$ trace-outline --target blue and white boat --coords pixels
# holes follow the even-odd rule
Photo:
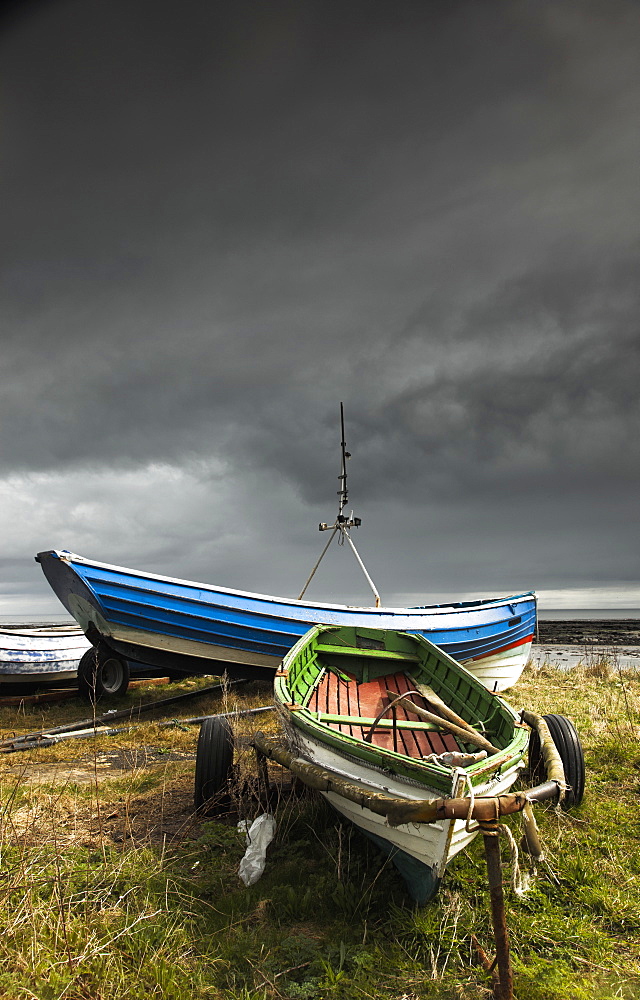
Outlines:
[[[392,629],[422,634],[468,668],[491,690],[501,691],[515,683],[529,657],[536,624],[536,599],[534,593],[414,608],[357,607],[292,600],[155,575],[91,560],[62,549],[40,552],[36,557],[55,593],[80,626],[89,641],[123,657],[171,672],[188,674],[228,672],[230,676],[269,677],[285,655],[310,627],[320,624]]]
[[[381,598],[353,543],[349,529],[360,526],[361,519],[343,514],[348,500],[344,417],[341,403],[341,464],[338,514],[333,524],[320,523],[319,530],[332,532],[298,599],[287,599],[145,573],[84,558],[65,550],[43,551],[36,556],[53,590],[95,648],[98,661],[120,656],[174,673],[228,674],[243,677],[265,677],[274,672],[286,654],[310,628],[319,625],[353,626],[420,633],[468,668],[490,691],[501,691],[516,682],[529,657],[536,626],[536,598],[533,592],[511,596],[412,608],[381,607]],[[302,599],[320,563],[334,538],[350,547],[374,595],[375,606],[363,607],[309,602]]]
[[[5,624],[0,627],[0,684],[41,684],[75,680],[80,660],[91,645],[77,623],[19,624]]]

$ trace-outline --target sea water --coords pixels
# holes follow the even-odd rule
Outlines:
[[[0,615],[0,626],[5,625],[30,625],[53,624],[76,624],[75,620],[68,614],[61,612],[62,613],[19,615],[12,614],[4,615]]]

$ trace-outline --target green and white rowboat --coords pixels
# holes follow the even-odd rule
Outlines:
[[[332,806],[369,836],[391,859],[404,877],[413,898],[422,904],[435,894],[448,861],[474,839],[479,829],[474,803],[480,798],[495,804],[518,796],[505,796],[524,767],[530,732],[508,705],[447,654],[420,635],[388,630],[319,626],[310,630],[288,653],[275,679],[275,700],[285,728],[286,742],[256,733],[258,749],[289,767],[306,783],[320,789]],[[552,784],[540,798],[558,793],[558,784]],[[491,809],[510,812],[514,810],[491,805]]]

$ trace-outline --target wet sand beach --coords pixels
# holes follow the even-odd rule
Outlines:
[[[538,619],[538,642],[542,644],[562,644],[566,645],[587,644],[594,644],[611,646],[620,645],[640,645],[640,619],[631,618],[627,619],[604,619],[558,620]]]
[[[588,664],[605,657],[622,668],[640,668],[640,618],[624,619],[538,620],[538,636],[532,648],[532,658],[537,665],[547,662],[572,667],[581,662]]]

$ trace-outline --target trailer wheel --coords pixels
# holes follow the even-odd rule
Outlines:
[[[78,687],[80,695],[86,700],[93,703],[105,698],[120,697],[126,693],[129,683],[129,667],[126,659],[113,653],[107,648],[103,646],[88,649],[81,659],[78,668]]]
[[[227,789],[233,763],[234,749],[233,734],[227,718],[213,717],[204,721],[201,725],[197,748],[194,795],[194,804],[196,809],[212,814],[226,811],[229,804]]]
[[[583,751],[576,729],[569,719],[561,715],[551,714],[543,716],[547,724],[552,738],[561,758],[564,767],[566,782],[570,786],[565,792],[562,808],[566,811],[580,804],[584,795],[585,781],[585,767]],[[537,732],[532,730],[529,746],[529,764],[532,783],[536,784],[544,781],[546,777],[540,742]]]

